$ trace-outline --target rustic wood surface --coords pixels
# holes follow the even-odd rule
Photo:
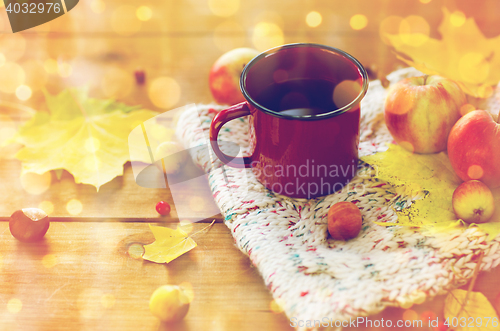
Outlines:
[[[103,186],[98,193],[92,186],[75,184],[71,174],[51,172],[51,187],[39,194],[28,194],[20,179],[21,164],[13,158],[17,146],[2,147],[4,136],[0,135],[0,312],[0,330],[292,330],[289,320],[272,306],[272,298],[258,272],[236,247],[215,206],[206,183],[180,194],[185,205],[179,216],[170,190],[142,188],[134,180],[130,164],[125,165],[124,175]],[[10,31],[5,10],[0,8],[0,77],[4,62],[19,64],[24,71],[23,77],[0,78],[0,128],[16,128],[31,115],[23,107],[45,112],[42,87],[55,94],[67,87],[87,85],[93,97],[109,98],[163,112],[188,103],[213,103],[208,86],[208,73],[212,64],[222,53],[236,47],[255,47],[261,50],[276,43],[315,42],[341,48],[358,58],[370,71],[372,78],[380,78],[403,65],[379,36],[379,25],[390,15],[402,16],[419,15],[429,23],[431,37],[440,37],[437,29],[442,17],[442,6],[463,11],[467,17],[473,17],[487,37],[499,35],[500,2],[494,0],[473,2],[466,0],[455,1],[345,0],[321,1],[253,1],[223,0],[153,1],[146,2],[89,0],[80,2],[72,11],[50,23],[13,35]],[[215,218],[216,222],[210,229],[193,236],[199,247],[165,265],[148,262],[129,252],[130,245],[151,243],[153,239],[147,224],[153,222],[175,227],[180,219],[194,220],[205,219],[193,225],[192,233],[202,229]],[[148,303],[150,296],[157,287],[168,283],[192,286],[194,296],[190,310],[183,322],[175,325],[162,324],[149,312]],[[16,209],[42,206],[53,205],[51,226],[44,240],[33,244],[22,244],[12,237],[8,228],[8,218]],[[478,277],[474,290],[483,292],[493,303],[499,292],[500,267]],[[180,86],[180,94],[174,94],[166,87],[168,105],[155,103],[149,87],[159,77],[170,77]],[[442,317],[444,296],[411,307],[418,315],[430,310]],[[370,319],[396,321],[412,315],[402,308],[389,308]],[[7,87],[14,81],[31,87],[32,96],[23,102]],[[154,207],[160,199],[169,202],[174,209],[168,217],[159,217]],[[362,13],[368,20],[366,27],[358,31],[350,27],[350,17]],[[313,29],[304,20],[311,10],[322,14],[322,23]],[[152,11],[150,20],[139,21],[135,13],[139,6],[146,6]],[[66,208],[68,202],[77,199],[83,208],[75,217]],[[268,38],[256,36],[261,21],[275,33]],[[143,85],[137,84],[133,73],[138,70],[144,71],[146,79]],[[203,198],[203,204],[189,204],[194,195]]]

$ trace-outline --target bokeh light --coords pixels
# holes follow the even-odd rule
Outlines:
[[[214,34],[213,37],[214,43],[221,51],[226,52],[233,49],[244,46],[246,39],[246,33],[244,27],[233,20],[226,20],[218,25],[214,30]]]
[[[284,29],[284,22],[282,14],[275,11],[268,10],[264,10],[264,11],[258,13],[253,19],[253,24],[257,24],[260,22],[265,22],[272,23],[276,25],[282,30]]]
[[[477,52],[470,52],[461,57],[459,61],[458,70],[463,81],[475,84],[483,83],[488,77],[490,69],[490,64],[487,62],[482,54]]]
[[[7,304],[7,308],[8,312],[13,313],[19,313],[22,309],[23,306],[22,301],[16,298],[12,298],[14,299],[10,299]]]
[[[5,142],[13,137],[17,132],[16,126],[14,122],[9,116],[2,114],[0,114],[0,121],[2,124],[0,127],[0,146],[2,146]]]
[[[6,93],[14,93],[20,85],[24,84],[25,80],[25,73],[23,68],[19,64],[11,62],[7,62],[2,66],[0,68],[0,91]]]
[[[48,77],[44,65],[41,61],[31,60],[24,62],[22,66],[26,75],[25,84],[29,86],[33,92],[42,89],[46,85]]]
[[[276,299],[271,301],[270,304],[270,310],[274,313],[278,314],[283,312],[284,310],[284,300],[279,298]]]
[[[70,215],[76,216],[77,215],[81,214],[81,213],[83,210],[83,206],[81,202],[77,199],[71,199],[66,205],[66,209]]]
[[[115,304],[116,300],[115,296],[109,293],[108,293],[101,296],[101,304],[103,308],[107,309],[112,308]]]
[[[368,20],[366,16],[361,14],[355,14],[357,15],[353,15],[350,19],[350,25],[352,29],[356,30],[360,30],[366,27],[368,23]]]
[[[181,94],[181,88],[177,81],[170,77],[158,77],[153,81],[149,87],[148,92],[149,97],[154,105],[159,108],[165,109],[173,106],[179,102]]]
[[[487,84],[483,84],[480,86],[479,87],[477,92],[480,98],[489,98],[494,92],[494,90],[492,86]]]
[[[58,257],[53,254],[47,254],[43,256],[42,260],[42,264],[45,268],[49,269],[53,267],[58,264]]]
[[[322,21],[322,16],[319,12],[315,11],[312,11],[308,13],[306,17],[306,24],[310,27],[316,27],[320,25]]]
[[[148,6],[141,6],[137,8],[136,13],[137,18],[141,21],[147,21],[151,19],[152,17],[153,12],[152,11]]]
[[[467,103],[460,108],[460,112],[461,116],[462,116],[476,109],[476,107],[471,104]]]
[[[417,312],[416,311],[411,309],[408,309],[404,311],[402,317],[404,321],[415,321],[419,320],[419,316]]]
[[[193,223],[189,220],[181,220],[179,223],[179,227],[187,234],[191,233],[193,231],[194,227]]]
[[[183,149],[181,145],[174,141],[162,141],[156,148],[154,154],[154,160],[161,160],[161,162],[155,164],[160,168],[158,169],[165,173],[170,174],[176,173],[180,171],[184,162],[186,158],[186,154],[182,153]]]
[[[107,98],[119,99],[125,97],[131,93],[133,87],[134,81],[133,76],[127,72],[123,69],[116,67],[109,67],[105,72],[101,82],[101,87],[104,94]]]
[[[104,313],[102,302],[102,296],[105,294],[99,289],[88,288],[79,293],[77,300],[77,308],[79,311],[81,317],[87,319],[99,319]]]
[[[16,33],[17,34],[12,34],[2,34],[0,38],[0,49],[7,61],[12,61],[12,62],[16,61],[22,57],[25,53],[26,47],[26,41],[22,34]]]
[[[477,180],[483,177],[484,173],[483,168],[479,165],[471,165],[468,169],[467,174],[471,179],[475,179]]]
[[[129,245],[127,251],[128,255],[132,258],[137,260],[142,259],[143,253],[144,255],[145,250],[142,244],[136,243],[132,243],[134,244]]]
[[[208,0],[208,5],[210,9],[210,10],[214,15],[224,17],[228,17],[235,14],[238,10],[240,6],[240,1],[238,0]]]
[[[333,94],[333,100],[335,104],[338,108],[344,107],[353,101],[361,93],[362,87],[359,81],[348,80],[344,80],[335,86]]]
[[[430,27],[427,21],[423,17],[414,15],[410,15],[401,21],[399,28],[399,35],[401,39],[404,43],[414,47],[418,47],[421,46],[429,39]]]
[[[58,72],[58,64],[56,60],[51,58],[49,58],[45,60],[43,64],[45,71],[50,74],[57,74]]]
[[[190,303],[193,301],[194,297],[194,292],[192,284],[189,282],[183,282],[178,285],[181,289],[182,288],[188,299],[189,304]]]
[[[124,36],[128,36],[132,35],[137,32],[141,29],[141,21],[137,18],[136,13],[136,8],[132,6],[128,5],[123,5],[115,9],[111,16],[111,24],[113,31],[119,34]]]
[[[58,73],[62,78],[66,78],[72,75],[73,69],[70,63],[61,60],[57,62]]]
[[[419,0],[421,3],[426,4],[430,3],[432,1],[430,0]]]
[[[395,36],[399,36],[399,29],[403,18],[399,16],[389,16],[385,18],[384,18],[381,23],[379,27],[379,34],[383,42],[387,44],[391,45],[386,35],[387,34],[389,34]]]
[[[431,320],[435,320],[437,317],[436,313],[430,310],[422,312],[421,317],[425,326],[425,324],[429,325],[429,321]]]
[[[454,11],[450,16],[450,23],[455,27],[459,27],[463,25],[466,21],[466,17],[464,13],[460,11]]]
[[[52,176],[50,170],[41,175],[34,173],[29,172],[27,173],[23,173],[20,178],[21,185],[26,192],[32,195],[39,195],[47,191],[51,187]]]
[[[48,215],[52,214],[54,210],[54,204],[50,201],[42,201],[38,206],[39,209],[41,209]]]
[[[30,87],[26,85],[22,85],[18,86],[15,92],[16,97],[20,100],[23,101],[25,101],[29,99],[32,95],[32,91]]]
[[[5,143],[10,139],[14,137],[18,130],[17,131],[18,124],[12,120],[10,116],[0,113],[0,123],[2,123],[0,126],[0,159],[13,159],[16,154],[22,145],[18,143]]]
[[[93,12],[97,14],[100,14],[104,12],[106,8],[105,2],[101,0],[94,0],[90,3],[90,7]]]
[[[252,41],[256,49],[260,51],[264,51],[277,46],[284,44],[284,35],[282,30],[277,24],[268,22],[260,22],[254,28],[252,37]]]
[[[190,209],[196,212],[203,211],[205,208],[206,203],[204,198],[199,196],[194,196],[190,198],[189,203]]]

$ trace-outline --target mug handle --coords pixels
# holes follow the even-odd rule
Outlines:
[[[212,148],[218,158],[225,164],[231,167],[238,168],[251,168],[251,157],[239,157],[229,156],[221,151],[217,139],[220,130],[224,124],[234,119],[245,116],[250,115],[250,110],[246,101],[232,106],[219,112],[212,120],[209,133],[209,137]]]

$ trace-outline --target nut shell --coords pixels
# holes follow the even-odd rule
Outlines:
[[[328,213],[328,232],[333,239],[340,240],[348,240],[356,237],[360,232],[362,225],[362,216],[360,211],[356,205],[350,202],[344,202],[335,203],[330,209]]]
[[[12,235],[21,242],[34,242],[42,239],[48,230],[50,223],[48,215],[43,210],[36,208],[26,208],[24,209],[15,211],[11,216],[9,220],[9,228]]]

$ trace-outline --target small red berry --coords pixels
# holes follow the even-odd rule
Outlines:
[[[171,210],[171,209],[170,205],[167,202],[161,201],[159,202],[158,202],[156,206],[156,210],[160,215],[164,216],[169,214]]]
[[[140,69],[134,72],[135,79],[137,84],[139,85],[143,85],[145,82],[145,74],[144,70],[140,70]]]

